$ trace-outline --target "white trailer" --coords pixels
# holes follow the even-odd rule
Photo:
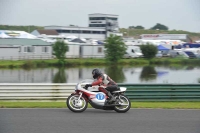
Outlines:
[[[79,58],[80,56],[80,45],[78,44],[68,44],[68,48],[69,48],[67,52],[66,53],[66,58]]]
[[[80,45],[80,57],[83,58],[104,58],[105,56],[104,50],[104,46],[102,45]]]

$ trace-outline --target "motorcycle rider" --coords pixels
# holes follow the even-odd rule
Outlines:
[[[103,86],[105,87],[99,87],[99,91],[103,92],[110,98],[108,99],[109,101],[107,102],[112,103],[114,100],[115,102],[115,99],[113,95],[112,96],[111,91],[116,91],[118,89],[118,85],[106,74],[104,74],[98,69],[93,69],[92,74],[94,79],[95,79],[97,80],[92,83],[93,84],[88,84],[87,83],[86,88],[88,87],[97,86],[95,85]]]

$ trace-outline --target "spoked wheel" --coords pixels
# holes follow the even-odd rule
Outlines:
[[[119,113],[123,113],[127,112],[130,108],[131,107],[131,103],[128,97],[127,97],[123,95],[119,95],[118,99],[117,100],[117,104],[120,104],[120,106],[116,106],[115,105],[114,110]]]
[[[76,112],[81,112],[85,111],[88,105],[88,103],[82,96],[78,101],[79,95],[72,95],[68,97],[66,102],[67,106],[71,111]]]

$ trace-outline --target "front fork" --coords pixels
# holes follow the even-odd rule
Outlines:
[[[82,96],[87,102],[88,100],[83,94],[83,92],[78,91],[71,94],[72,95],[79,95],[78,100],[77,98],[78,102]]]
[[[79,92],[80,96],[79,94],[78,103],[79,101],[82,96],[83,92]]]
[[[120,92],[117,97],[119,101],[119,102],[123,103],[123,101],[121,99],[121,94],[124,94],[122,92],[120,95]]]

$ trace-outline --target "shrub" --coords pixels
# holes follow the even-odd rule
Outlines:
[[[68,50],[68,46],[67,43],[66,43],[63,41],[58,40],[57,43],[56,41],[54,45],[53,43],[53,55],[55,55],[58,60],[59,58],[59,64],[64,65],[65,63],[65,61],[66,55],[65,55]]]
[[[105,53],[105,55],[107,60],[113,63],[117,63],[120,59],[122,59],[124,55],[127,48],[126,47],[126,46],[123,41],[121,37],[113,35],[112,35],[106,39],[105,50],[106,48]]]
[[[144,44],[140,46],[140,48],[145,58],[149,58],[150,59],[154,57],[156,56],[154,55],[156,55],[158,51],[156,46],[152,44],[146,43],[148,44]]]

